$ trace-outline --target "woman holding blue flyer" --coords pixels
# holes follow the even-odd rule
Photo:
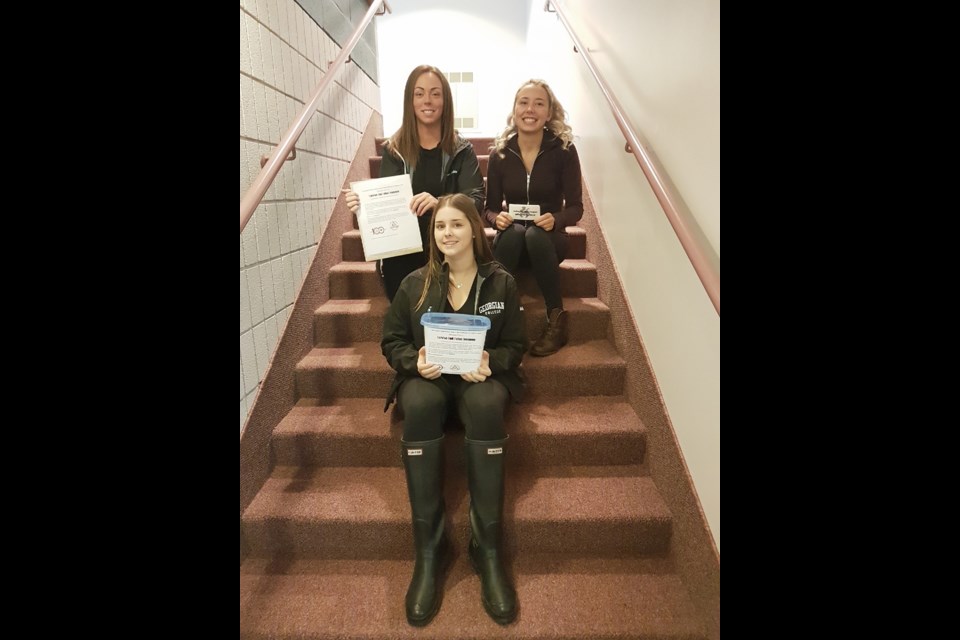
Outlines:
[[[518,370],[526,345],[526,333],[517,287],[513,277],[494,260],[474,201],[464,194],[442,196],[432,214],[428,264],[405,277],[385,316],[381,345],[384,356],[397,373],[385,409],[396,398],[404,417],[402,451],[412,515],[416,555],[414,572],[406,597],[407,622],[415,626],[428,625],[441,606],[444,566],[450,557],[441,480],[444,427],[449,413],[454,409],[465,427],[466,459],[471,500],[469,557],[481,580],[481,600],[488,614],[501,625],[516,619],[517,596],[503,568],[500,549],[504,488],[504,456],[508,445],[503,416],[509,398],[519,401],[525,389]],[[479,366],[466,374],[444,374],[439,364],[431,363],[421,322],[425,314],[444,313],[477,315],[489,322]]]
[[[547,322],[543,332],[530,348],[530,355],[546,356],[557,352],[567,341],[567,318],[564,312],[559,280],[559,264],[565,259],[567,248],[566,227],[577,223],[583,215],[581,170],[571,128],[566,121],[566,112],[548,85],[543,80],[528,80],[516,93],[512,112],[507,121],[507,127],[495,141],[489,157],[487,195],[484,215],[487,223],[499,230],[493,244],[495,257],[514,275],[523,258],[527,257],[544,299]]]

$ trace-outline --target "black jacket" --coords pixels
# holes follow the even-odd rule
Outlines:
[[[478,212],[482,214],[484,202],[484,184],[476,154],[471,143],[457,134],[455,141],[455,150],[452,157],[443,151],[441,166],[441,193],[431,195],[438,197],[449,194],[462,193],[472,198]],[[394,152],[387,140],[382,147],[382,157],[379,177],[388,177],[410,173],[406,161]]]
[[[486,334],[484,348],[489,354],[489,365],[493,378],[504,384],[515,401],[521,401],[524,390],[524,383],[518,369],[527,346],[526,330],[517,286],[513,277],[497,261],[479,265],[477,291],[473,301],[468,300],[459,312],[487,317],[492,323]],[[388,363],[398,373],[387,397],[385,411],[391,404],[402,381],[408,377],[419,377],[417,366],[419,349],[425,345],[424,329],[420,322],[422,315],[428,312],[442,312],[445,304],[449,273],[448,265],[443,263],[439,282],[434,283],[420,309],[415,308],[420,297],[429,265],[414,271],[404,279],[385,316],[381,344],[382,351]]]
[[[570,144],[564,151],[561,141],[551,132],[545,131],[538,156],[534,162],[528,185],[526,170],[521,157],[516,134],[508,140],[503,150],[504,158],[492,150],[489,157],[486,210],[482,214],[489,225],[495,227],[495,220],[501,209],[503,199],[508,204],[535,204],[540,206],[541,213],[552,213],[556,219],[554,231],[565,234],[567,226],[575,225],[583,216],[582,191],[582,177],[578,153],[574,144]]]

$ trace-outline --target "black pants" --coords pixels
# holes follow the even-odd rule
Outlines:
[[[420,377],[407,379],[401,385],[398,392],[398,401],[404,417],[403,441],[429,441],[440,437],[451,407],[456,407],[457,414],[464,425],[466,438],[473,440],[497,440],[505,437],[504,412],[510,395],[505,386],[498,381],[490,378],[480,383],[467,382],[457,375],[445,374],[434,380],[427,380]]]
[[[567,249],[567,235],[556,231],[547,232],[531,223],[515,222],[509,227],[499,232],[494,240],[493,249],[494,256],[510,273],[515,275],[523,257],[527,257],[545,301],[547,314],[552,309],[563,309],[559,278],[559,264],[565,258]]]
[[[380,271],[388,300],[392,301],[396,294],[404,277],[426,264],[429,254],[429,238],[431,211],[418,218],[422,242],[423,251],[384,259],[380,261]]]

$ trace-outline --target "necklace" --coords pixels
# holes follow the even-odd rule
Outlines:
[[[464,283],[465,282],[458,282],[456,281],[451,272],[450,277],[451,281],[457,289],[461,289]]]

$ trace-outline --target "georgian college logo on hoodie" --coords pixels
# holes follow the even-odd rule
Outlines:
[[[488,316],[501,314],[504,309],[504,302],[500,301],[494,301],[485,303],[479,307],[478,312],[479,314]]]

